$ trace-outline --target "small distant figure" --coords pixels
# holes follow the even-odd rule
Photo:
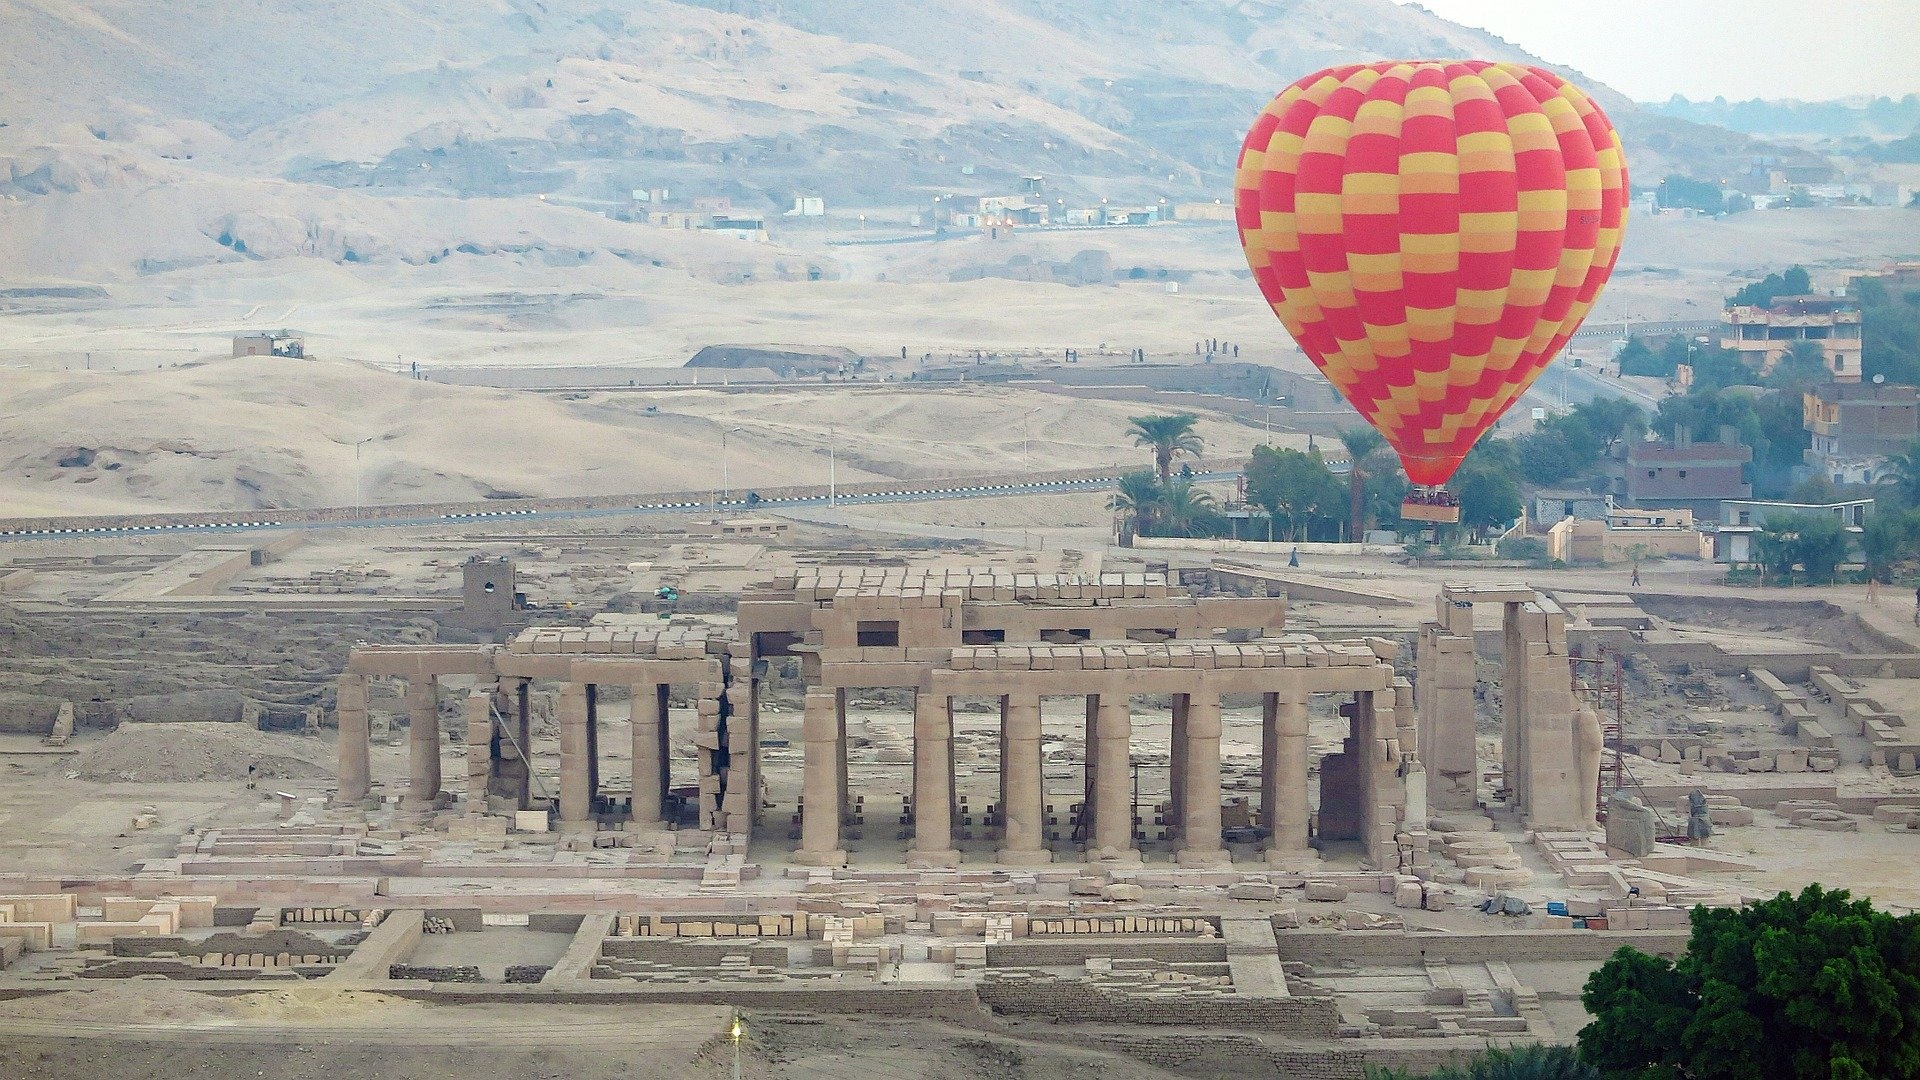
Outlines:
[[[1641,583],[1640,570],[1636,563],[1632,569],[1630,579],[1630,587],[1640,587]]]
[[[248,769],[248,778],[246,786],[247,790],[254,790],[257,786],[257,763],[250,763]]]
[[[1877,581],[1875,577],[1870,575],[1867,580],[1867,600],[1869,604],[1877,604],[1879,601],[1879,593]],[[1920,603],[1920,596],[1917,596],[1917,603]]]
[[[1290,552],[1288,563],[1288,567],[1297,568],[1300,566],[1299,555],[1299,550],[1296,545]]]

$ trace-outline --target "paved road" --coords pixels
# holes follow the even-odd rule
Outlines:
[[[425,517],[373,517],[323,522],[246,519],[198,524],[109,525],[55,529],[0,532],[0,542],[149,536],[173,534],[230,534],[275,531],[301,531],[336,528],[389,528],[491,523],[509,519],[518,522],[584,520],[638,515],[707,512],[764,512],[790,508],[851,507],[882,504],[1064,494],[1104,490],[1116,481],[1118,473],[1093,477],[1024,483],[924,488],[893,492],[831,495],[822,488],[819,493],[790,498],[749,501],[743,496],[725,500],[639,504],[633,506],[570,510],[513,510],[481,511]],[[1197,481],[1233,480],[1238,472],[1196,473]]]

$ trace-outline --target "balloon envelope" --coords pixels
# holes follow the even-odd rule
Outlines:
[[[1447,481],[1476,441],[1541,373],[1589,312],[1620,253],[1628,182],[1620,140],[1604,114],[1582,91],[1550,72],[1518,64],[1477,61],[1391,61],[1326,69],[1290,85],[1263,111],[1245,139],[1236,174],[1236,220],[1255,281],[1291,335],[1351,405],[1394,446],[1414,483],[1436,485]]]

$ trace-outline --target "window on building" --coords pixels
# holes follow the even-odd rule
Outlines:
[[[968,645],[983,645],[1004,643],[1006,639],[1006,631],[1002,629],[987,629],[983,630],[964,630],[962,634],[962,643]]]
[[[1738,514],[1738,524],[1744,526],[1748,526],[1752,524],[1751,519],[1751,515],[1749,511],[1740,511]]]
[[[1687,476],[1687,470],[1678,470],[1678,477],[1681,479],[1685,479]]]
[[[1652,478],[1656,476],[1656,470],[1650,469],[1647,472],[1647,477]]]
[[[898,647],[900,643],[900,625],[897,620],[877,621],[861,620],[857,627],[857,644],[862,647]]]

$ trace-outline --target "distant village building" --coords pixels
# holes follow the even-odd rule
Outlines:
[[[1234,206],[1221,200],[1215,200],[1211,202],[1190,202],[1176,204],[1172,209],[1172,218],[1181,221],[1208,221],[1231,222],[1236,220]]]
[[[276,332],[262,332],[238,335],[232,339],[232,357],[257,356],[274,356],[294,358],[305,358],[304,338],[283,330]]]
[[[1889,265],[1886,269],[1877,273],[1869,272],[1856,273],[1847,281],[1847,295],[1856,296],[1859,283],[1869,280],[1877,282],[1890,296],[1897,297],[1920,290],[1920,262],[1902,262]]]
[[[1803,425],[1812,438],[1804,458],[1815,474],[1839,484],[1869,484],[1878,481],[1888,456],[1905,450],[1920,434],[1920,387],[1890,384],[1855,383],[1819,385],[1803,393]]]
[[[1713,552],[1711,537],[1696,527],[1693,513],[1685,507],[1642,511],[1615,509],[1599,521],[1565,517],[1548,531],[1549,557],[1569,563],[1615,563],[1654,558],[1707,559]]]
[[[705,228],[710,231],[742,240],[764,243],[769,241],[764,218],[758,215],[749,215],[727,212],[712,214]]]
[[[1735,305],[1725,311],[1722,347],[1736,352],[1744,365],[1764,375],[1769,372],[1796,341],[1813,341],[1821,347],[1834,382],[1859,383],[1861,376],[1861,317],[1858,302],[1846,297],[1797,296],[1776,298],[1769,306]]]
[[[1752,450],[1726,434],[1720,442],[1694,442],[1683,429],[1674,442],[1634,442],[1628,449],[1624,483],[1628,502],[1638,508],[1665,507],[1686,508],[1702,516],[1717,516],[1721,500],[1752,498],[1752,488],[1748,476],[1752,460]]]
[[[1541,529],[1567,518],[1591,521],[1604,521],[1613,509],[1613,501],[1610,495],[1581,492],[1541,490],[1535,493],[1532,500],[1531,519]]]

